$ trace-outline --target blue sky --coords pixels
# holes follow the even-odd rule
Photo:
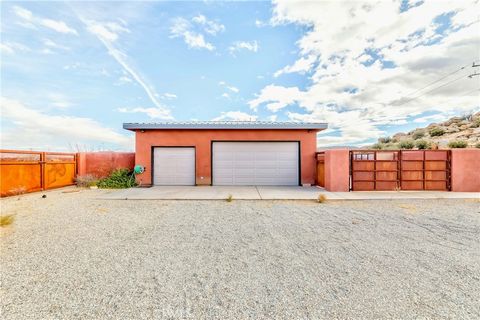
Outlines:
[[[478,7],[478,1],[426,2],[310,2],[306,5],[296,2],[205,2],[1,2],[1,42],[2,148],[66,150],[75,149],[95,150],[100,149],[124,150],[133,148],[132,134],[120,128],[123,122],[144,122],[174,120],[260,120],[329,122],[330,129],[319,136],[319,145],[359,145],[370,143],[379,137],[444,119],[452,115],[471,112],[479,109],[478,81],[465,77],[474,70],[466,67],[443,82],[466,76],[439,90],[427,94],[434,86],[415,92],[433,81],[478,59],[479,52],[478,17],[471,13]],[[415,95],[422,95],[408,103]]]

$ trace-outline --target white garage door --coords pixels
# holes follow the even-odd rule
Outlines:
[[[213,185],[299,185],[299,144],[296,142],[213,142],[212,156],[213,164]]]
[[[154,147],[153,184],[156,185],[195,185],[195,149],[190,147]]]

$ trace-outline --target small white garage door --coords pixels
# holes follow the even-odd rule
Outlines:
[[[213,142],[212,151],[213,185],[299,185],[299,142]]]
[[[192,147],[154,147],[153,168],[153,185],[195,185],[195,149]]]

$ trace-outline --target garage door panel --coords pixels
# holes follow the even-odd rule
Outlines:
[[[218,185],[298,185],[299,181],[299,144],[296,142],[214,142],[212,148],[213,170],[212,174],[213,178],[213,184]],[[229,162],[224,160],[229,158]]]
[[[156,147],[154,150],[154,159],[153,168],[154,166],[153,183],[156,185],[195,185],[195,149],[192,147],[171,147],[173,148],[165,147]]]

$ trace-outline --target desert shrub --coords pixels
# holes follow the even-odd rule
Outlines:
[[[466,141],[462,140],[454,140],[449,142],[448,145],[449,148],[465,148],[469,145],[468,144]]]
[[[475,146],[476,148],[480,148],[480,142],[478,142]]]
[[[413,134],[413,139],[416,140],[421,138],[425,136],[425,132],[423,131],[415,131]]]
[[[327,198],[324,194],[320,194],[317,199],[317,202],[320,203],[324,203],[327,199]]]
[[[372,145],[371,148],[377,150],[382,150],[384,148],[384,144],[382,143],[376,143]]]
[[[13,214],[10,214],[6,215],[1,215],[0,218],[0,227],[4,227],[9,225],[13,223],[14,219],[14,215]]]
[[[233,195],[229,194],[227,198],[226,199],[227,202],[232,202],[233,200]]]
[[[79,187],[87,187],[96,186],[99,180],[98,178],[91,174],[87,174],[82,176],[77,176],[75,179],[76,185]]]
[[[99,188],[110,189],[115,189],[128,188],[133,187],[137,185],[135,179],[133,172],[128,169],[117,169],[110,174],[107,178],[102,179],[98,181],[97,185]]]
[[[421,139],[423,140],[418,140],[415,142],[415,146],[419,149],[429,149],[430,145],[428,141]]]
[[[399,143],[399,148],[402,149],[413,149],[414,145],[414,142],[411,140],[404,140]]]
[[[389,143],[393,140],[389,137],[382,137],[378,139],[378,143],[387,144],[385,143]]]
[[[441,128],[437,127],[435,127],[429,130],[429,132],[430,136],[434,137],[435,136],[442,136],[445,132],[445,130]]]
[[[471,126],[471,128],[479,128],[480,126],[480,118],[479,118],[475,119],[475,120]]]

